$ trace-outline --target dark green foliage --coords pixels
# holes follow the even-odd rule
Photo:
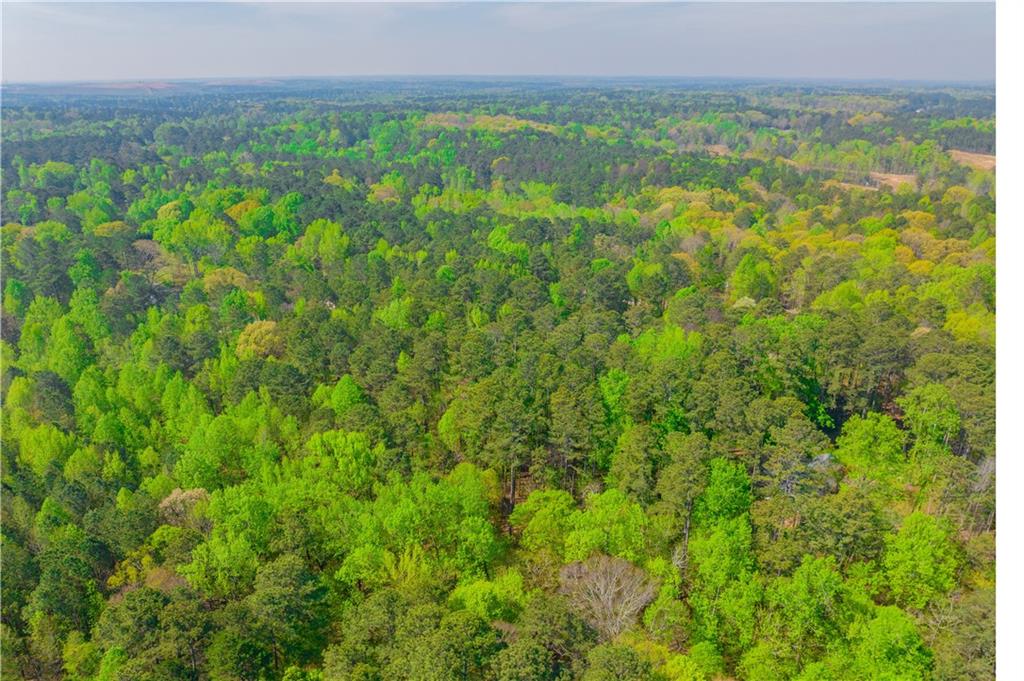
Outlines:
[[[2,396],[2,649],[5,679],[204,681],[444,680],[983,679],[994,677],[994,472],[995,174],[955,162],[950,149],[988,153],[994,148],[993,94],[986,89],[637,84],[296,82],[260,86],[206,86],[153,97],[4,94],[0,373]],[[906,175],[904,187],[889,187],[880,173]]]

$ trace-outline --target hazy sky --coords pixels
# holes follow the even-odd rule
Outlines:
[[[504,3],[500,2],[383,4],[345,3],[3,3],[3,78],[4,82],[224,77],[386,75],[627,75],[854,79],[995,80],[995,9],[992,3],[691,3]]]

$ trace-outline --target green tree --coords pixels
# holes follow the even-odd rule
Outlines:
[[[650,679],[653,671],[650,664],[642,659],[634,650],[626,646],[610,644],[603,644],[591,650],[587,658],[587,667],[582,677],[586,681],[614,681],[618,680],[639,681]]]
[[[327,589],[297,556],[288,554],[261,566],[256,574],[253,592],[245,600],[255,624],[266,639],[273,656],[275,670],[280,670],[292,663],[303,664],[316,659],[325,644],[328,620]]]
[[[668,463],[658,474],[656,488],[660,508],[664,508],[672,517],[676,528],[681,528],[684,545],[688,541],[692,515],[696,501],[704,491],[708,478],[708,462],[713,453],[710,442],[705,435],[698,433],[687,435],[680,433],[668,433],[665,444],[665,452],[668,458]]]
[[[877,480],[890,481],[900,472],[900,467],[905,461],[904,449],[906,444],[906,435],[889,416],[870,412],[865,418],[855,414],[843,426],[842,434],[837,438],[835,455],[838,460],[852,472]]]
[[[626,428],[621,435],[612,456],[609,479],[618,489],[631,498],[642,503],[649,501],[654,483],[654,471],[660,456],[656,435],[651,427],[644,425],[637,425]]]
[[[924,608],[929,602],[951,590],[957,584],[957,573],[960,563],[959,551],[952,539],[948,523],[941,519],[920,512],[916,512],[905,518],[899,532],[886,538],[886,546],[882,561],[888,584],[894,598],[898,604],[918,609]]]
[[[875,617],[862,625],[855,625],[850,632],[853,643],[851,676],[858,678],[870,678],[888,681],[926,679],[930,678],[933,665],[933,656],[924,644],[912,618],[897,608],[889,606],[879,608]]]
[[[641,506],[631,501],[617,490],[612,489],[599,494],[592,494],[587,498],[585,509],[575,511],[569,519],[570,528],[565,541],[565,560],[570,561],[579,561],[599,552],[637,562],[645,552],[647,518]]]

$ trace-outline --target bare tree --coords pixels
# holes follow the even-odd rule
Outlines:
[[[161,501],[159,508],[163,520],[169,524],[180,527],[192,527],[201,531],[207,530],[206,523],[194,516],[193,509],[198,504],[208,502],[211,496],[205,489],[199,488],[184,490],[176,488]]]
[[[613,638],[633,624],[637,616],[652,599],[655,591],[653,582],[644,571],[624,559],[597,554],[584,562],[578,562],[565,566],[560,573],[561,590],[569,599],[574,608],[606,639]]]

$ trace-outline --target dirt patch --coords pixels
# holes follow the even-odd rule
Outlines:
[[[836,180],[830,180],[825,182],[833,182],[838,186],[849,188],[876,189],[884,186],[895,190],[906,183],[916,190],[918,186],[917,177],[913,174],[884,173],[871,170],[867,175],[874,186],[863,185]],[[862,178],[862,173],[848,169],[825,166],[812,166],[798,163],[789,158],[779,157],[781,161],[796,168],[802,172],[816,171],[832,172],[847,177],[854,175]]]
[[[872,186],[834,180],[826,180],[823,184],[824,187],[835,187],[847,190],[855,190],[878,191],[878,187]]]
[[[872,180],[881,185],[889,187],[895,190],[904,184],[908,184],[912,187],[916,189],[917,185],[917,179],[915,175],[910,174],[881,173],[872,171],[869,174]]]
[[[497,132],[509,132],[529,128],[539,131],[555,134],[559,129],[554,125],[515,117],[503,114],[497,115],[479,115],[448,112],[443,113],[429,113],[423,120],[422,125],[426,127],[432,126],[482,129]]]
[[[730,149],[726,145],[722,144],[714,144],[710,145],[706,145],[706,150],[710,155],[715,156],[725,156],[730,154]]]
[[[425,126],[455,127],[464,129],[470,127],[474,121],[474,116],[467,114],[445,112],[443,113],[431,113],[427,114],[422,123]]]
[[[949,150],[950,156],[958,163],[975,169],[988,171],[995,169],[996,163],[996,156],[994,155],[963,151],[959,150]]]

